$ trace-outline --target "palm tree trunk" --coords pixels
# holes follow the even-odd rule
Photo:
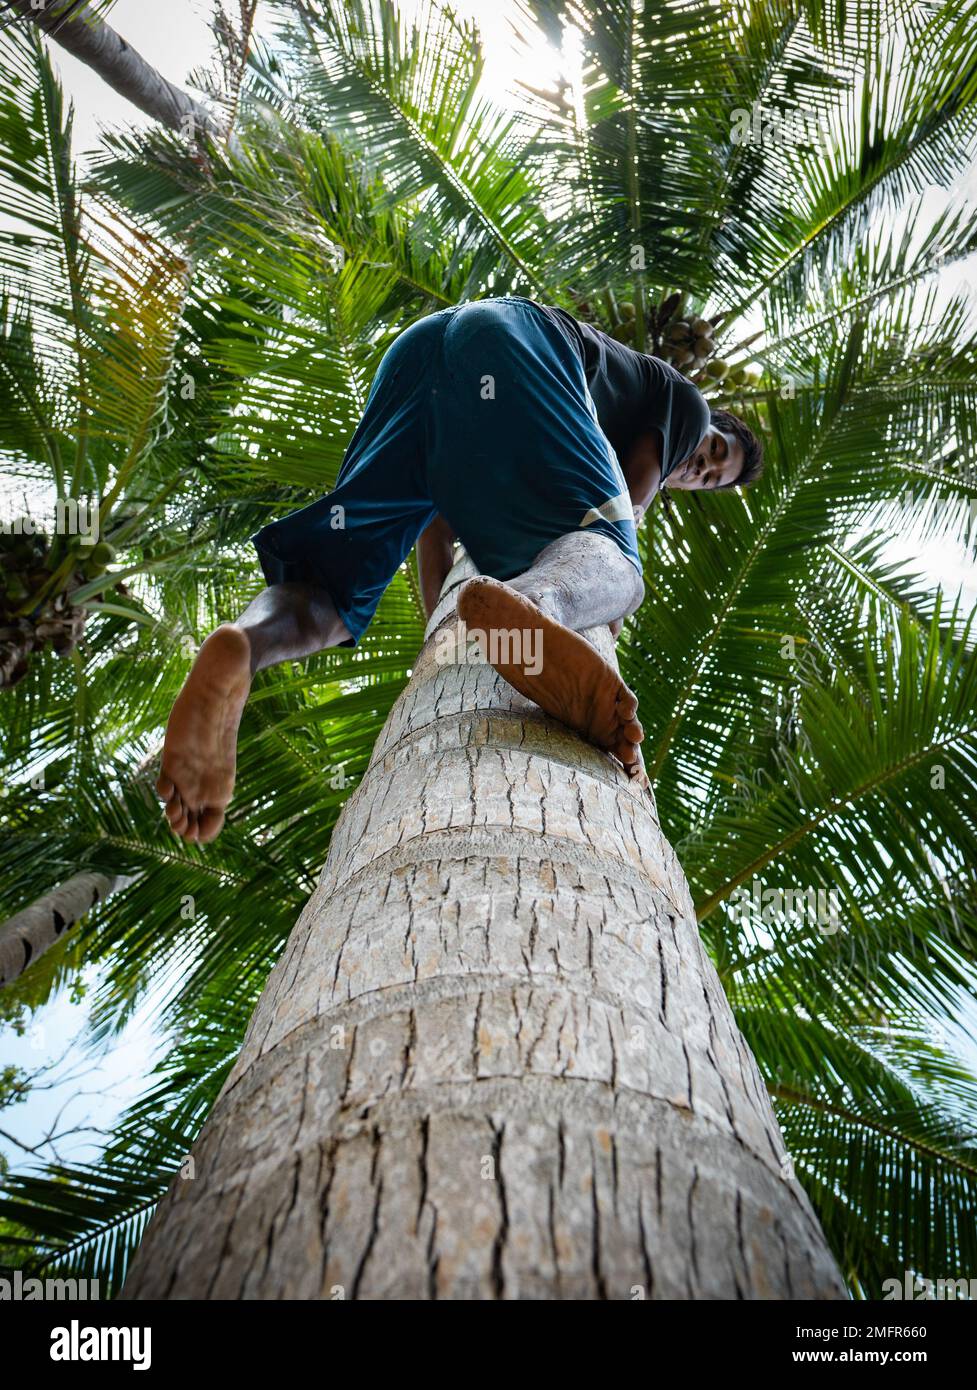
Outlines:
[[[76,875],[0,925],[0,987],[8,985],[47,950],[94,905],[132,881],[130,877],[106,875],[94,872],[84,872]]]
[[[487,666],[439,663],[435,629],[454,618],[454,589],[473,569],[465,559],[453,569],[411,678],[380,735],[367,772],[336,825],[325,869],[255,1010],[239,1057],[187,1163],[154,1215],[131,1269],[122,1297],[456,1299],[841,1298],[844,1286],[805,1193],[793,1178],[769,1099],[699,939],[685,876],[660,830],[652,795],[630,785],[612,761],[520,697]],[[613,659],[607,628],[588,634]]]
[[[30,0],[7,0],[8,7],[36,24],[67,51],[91,68],[115,90],[152,118],[173,129],[186,131],[191,139],[206,133],[216,136],[220,133],[206,108],[162,76],[135,50],[85,4],[69,0],[55,0],[38,9]]]

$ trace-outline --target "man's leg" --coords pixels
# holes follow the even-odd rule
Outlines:
[[[235,780],[237,732],[255,672],[285,660],[298,660],[351,638],[327,591],[300,582],[270,585],[257,596],[236,622],[222,625],[205,640],[171,713],[167,727],[157,791],[165,803],[165,813],[174,832],[188,841],[210,842],[220,832]]]
[[[459,593],[458,611],[469,629],[487,633],[489,661],[514,687],[546,711],[616,756],[633,777],[644,777],[638,745],[644,737],[637,715],[637,698],[579,631],[612,623],[633,613],[644,599],[642,576],[614,542],[604,535],[575,532],[560,537],[541,551],[528,571],[504,583],[484,575],[468,580]],[[491,642],[492,631],[527,633],[523,642]]]
[[[509,586],[530,598],[558,621],[576,632],[610,624],[635,612],[644,599],[644,583],[637,570],[614,541],[601,534],[578,531],[560,537],[542,550],[526,573],[506,581]]]

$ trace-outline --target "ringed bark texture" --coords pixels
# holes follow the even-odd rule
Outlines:
[[[231,1074],[193,1150],[193,1177],[176,1177],[147,1230],[123,1292],[125,1298],[594,1299],[845,1298],[844,1286],[806,1195],[793,1178],[769,1098],[700,941],[685,876],[660,830],[653,795],[632,786],[614,762],[522,698],[485,664],[439,664],[439,626],[456,624],[453,590],[473,569],[465,558],[453,570],[411,678],[381,733],[364,779],[343,809],[320,881],[266,986]],[[611,634],[603,628],[588,634],[613,661]]]
[[[188,129],[217,137],[220,133],[206,108],[166,79],[87,5],[63,0],[38,4],[33,0],[7,0],[8,6],[29,22],[33,22],[67,51],[91,68],[116,91],[152,118],[175,130]]]

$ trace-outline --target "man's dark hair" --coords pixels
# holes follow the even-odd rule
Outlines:
[[[753,432],[741,419],[725,409],[717,408],[711,410],[710,423],[715,429],[735,437],[739,442],[742,448],[744,459],[740,473],[734,481],[723,485],[715,490],[749,486],[761,476],[764,467],[762,443]]]

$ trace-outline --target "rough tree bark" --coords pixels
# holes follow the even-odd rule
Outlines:
[[[132,882],[130,877],[106,875],[94,872],[83,872],[72,877],[0,925],[0,987],[9,984],[48,949],[96,903]]]
[[[31,0],[6,0],[6,7],[33,22],[67,51],[91,68],[116,91],[152,118],[175,130],[183,130],[192,138],[205,133],[219,138],[220,132],[207,109],[161,75],[133,48],[85,4],[72,0],[48,0],[40,7]]]
[[[473,569],[466,559],[453,569],[411,678],[378,739],[368,771],[342,812],[320,880],[261,996],[236,1064],[186,1164],[153,1217],[125,1284],[124,1298],[596,1299],[841,1298],[845,1289],[808,1200],[791,1171],[768,1096],[700,941],[685,876],[659,828],[653,795],[632,786],[617,765],[523,699],[485,665],[439,664],[435,629],[454,618],[454,589]],[[587,634],[613,659],[607,628]]]

